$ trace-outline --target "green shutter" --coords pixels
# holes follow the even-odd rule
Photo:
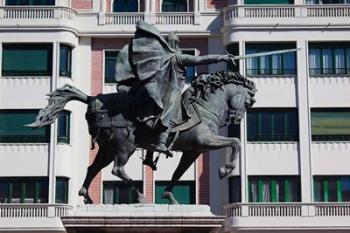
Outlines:
[[[263,184],[263,183],[262,179],[258,179],[258,202],[263,202],[264,200]]]
[[[329,200],[329,191],[328,180],[324,179],[323,181],[324,191],[324,195],[323,193],[324,197],[324,202],[328,202]]]
[[[276,184],[276,180],[273,179],[271,182],[271,187],[270,185],[271,191],[271,202],[277,202],[277,195]]]
[[[52,44],[3,44],[2,67],[2,75],[5,76],[51,76],[52,70]]]
[[[284,197],[285,201],[284,199],[285,202],[289,202],[291,201],[290,194],[290,183],[288,179],[285,179],[284,182],[284,195],[285,193]]]
[[[174,187],[172,191],[173,194],[175,198],[179,203],[180,204],[195,204],[195,194],[194,181],[179,181]],[[160,204],[168,204],[168,200],[162,199],[161,197],[168,183],[169,182],[160,181],[156,181],[155,194],[155,203]]]
[[[26,124],[30,124],[34,121],[37,114],[37,110],[4,110],[0,112],[0,142],[49,142],[49,127],[46,127],[34,129],[25,126]]]
[[[336,182],[337,198],[337,202],[342,202],[342,185],[341,180],[338,176],[338,178]]]

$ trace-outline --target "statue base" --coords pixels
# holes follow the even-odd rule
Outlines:
[[[72,232],[76,233],[85,232],[142,232],[193,232],[198,233],[219,232],[224,222],[224,216],[217,216],[212,214],[208,205],[172,205],[150,204],[134,204],[126,205],[85,205],[76,207],[73,213],[66,217],[62,217],[62,221],[65,227],[67,232]]]

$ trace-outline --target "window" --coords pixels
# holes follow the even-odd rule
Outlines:
[[[11,178],[7,177],[5,178],[0,178],[0,203],[47,203],[48,199],[48,179],[44,177],[21,177]]]
[[[186,81],[189,82],[190,82],[195,78],[196,74],[196,66],[194,65],[190,65],[185,67],[185,73]],[[181,51],[185,54],[192,55],[194,56],[195,55],[195,51],[194,49],[192,50],[183,50]]]
[[[294,4],[294,0],[245,0],[244,3],[247,4]]]
[[[15,5],[55,5],[55,0],[6,0],[6,5],[12,6]]]
[[[163,0],[162,3],[162,12],[187,12],[187,0]]]
[[[350,140],[350,109],[312,109],[311,114],[311,124],[312,140],[317,141],[335,141]]]
[[[228,44],[227,49],[228,53],[234,55],[234,56],[238,56],[239,54],[239,44],[237,43],[233,43],[229,45]],[[239,72],[239,60],[235,60],[236,66],[233,66],[235,65],[231,62],[228,62],[227,64],[227,68],[229,71],[238,72]]]
[[[113,12],[138,12],[138,0],[114,0],[113,5]]]
[[[350,44],[345,43],[339,44],[329,44],[313,43],[315,44],[310,44],[309,49],[309,63],[310,75],[313,76],[319,75],[350,74]]]
[[[233,177],[229,177],[229,201],[230,203],[234,203],[241,202],[241,180],[239,176],[231,176]]]
[[[103,183],[103,203],[106,204],[127,204],[136,203],[136,197],[129,186],[125,182],[121,181],[107,181]],[[143,188],[143,182],[141,181],[134,181],[134,183],[140,192],[142,192]]]
[[[300,202],[300,182],[299,177],[289,176],[264,176],[258,177],[256,176],[248,177],[249,181],[249,202]]]
[[[105,54],[105,83],[116,83],[115,77],[116,71],[116,64],[118,53],[118,51],[106,51]]]
[[[249,75],[296,75],[296,59],[295,52],[291,52],[289,53],[277,54],[246,59],[246,74]],[[246,44],[246,54],[250,54],[257,53],[273,51],[278,50],[291,49],[295,48],[295,44]]]
[[[51,76],[52,72],[52,44],[3,44],[2,65],[2,76]]]
[[[297,111],[293,109],[254,109],[248,110],[247,117],[247,137],[248,141],[298,141],[298,122]]]
[[[71,57],[72,49],[70,46],[61,44],[60,47],[60,57],[59,74],[60,76],[71,77]]]
[[[57,142],[61,143],[65,143],[69,144],[70,142],[70,112],[68,111],[64,111],[59,114],[57,128]]]
[[[195,181],[179,181],[174,187],[172,191],[173,194],[175,198],[179,203],[180,204],[195,204]],[[155,203],[158,204],[168,204],[168,200],[164,199],[161,198],[162,195],[166,187],[169,183],[169,181],[156,181],[155,184]]]
[[[45,143],[49,142],[49,126],[41,128],[34,129],[23,126],[31,123],[34,121],[38,111],[36,110],[0,110],[0,142],[11,143]]]
[[[314,201],[319,202],[349,202],[350,200],[350,176],[315,176],[314,179]]]
[[[56,193],[55,197],[56,199],[56,203],[62,203],[67,204],[68,202],[68,178],[62,177],[56,177]]]

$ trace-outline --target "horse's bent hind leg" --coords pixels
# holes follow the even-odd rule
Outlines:
[[[237,157],[240,150],[240,140],[237,138],[225,137],[213,134],[208,134],[210,135],[204,135],[205,138],[204,143],[203,147],[209,150],[213,150],[227,147],[231,147],[232,149],[230,159],[224,166],[219,169],[219,178],[222,179],[224,178],[232,172],[236,166]]]
[[[178,204],[172,193],[172,190],[175,184],[196,159],[198,158],[199,154],[198,152],[184,152],[182,155],[180,162],[173,175],[171,181],[165,189],[162,195],[162,199],[168,199],[171,205],[172,204]]]
[[[88,193],[88,190],[91,183],[93,179],[97,174],[98,172],[109,164],[113,161],[113,157],[112,156],[108,156],[107,151],[101,145],[96,155],[95,159],[92,164],[88,167],[87,174],[82,187],[79,192],[79,195],[84,197],[84,203],[87,204],[91,204],[93,203]]]
[[[147,203],[147,202],[144,196],[137,188],[134,184],[133,180],[126,174],[124,167],[127,162],[128,161],[130,156],[135,152],[135,148],[133,146],[129,146],[129,148],[127,145],[120,148],[119,148],[114,156],[114,166],[112,172],[113,175],[115,175],[121,179],[128,184],[132,191],[136,196],[136,201],[139,203]]]

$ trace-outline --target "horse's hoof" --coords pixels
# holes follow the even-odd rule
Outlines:
[[[148,166],[154,171],[158,170],[157,169],[157,167],[153,161],[149,161],[145,160],[144,159],[143,164]]]
[[[163,192],[163,193],[161,197],[163,199],[167,199],[169,202],[169,204],[176,205],[178,204],[177,200],[176,200],[171,192],[167,191]]]
[[[78,195],[81,196],[85,197],[87,194],[87,189],[83,187],[79,190],[79,191]]]
[[[229,174],[228,170],[224,167],[221,167],[219,170],[219,178],[222,179],[226,177],[228,174],[229,176]]]
[[[141,196],[136,198],[137,203],[143,204],[147,204],[148,203],[144,196],[143,195]]]

